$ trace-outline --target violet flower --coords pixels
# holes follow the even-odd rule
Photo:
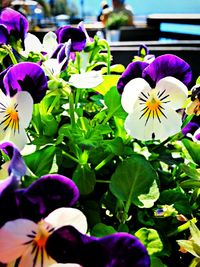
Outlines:
[[[78,28],[74,28],[71,26],[62,26],[64,27],[60,27],[56,32],[56,33],[58,40],[59,43],[65,43],[69,40],[71,39],[71,52],[76,52],[76,51],[80,52],[81,51],[85,48],[86,44],[86,36],[82,29]]]
[[[5,71],[0,74],[0,82],[1,88],[6,95],[12,97],[17,93],[22,91],[26,91],[29,92],[33,99],[34,103],[38,103],[42,100],[45,95],[48,88],[47,85],[47,78],[43,70],[38,64],[30,62],[21,62],[9,68]]]
[[[8,35],[9,37],[8,31],[5,25],[1,24],[0,25],[0,45],[5,44],[9,43],[8,42]]]
[[[157,57],[153,62],[149,64],[145,62],[134,62],[129,65],[119,80],[117,87],[122,93],[122,106],[128,115],[125,121],[125,128],[130,135],[135,138],[141,140],[163,140],[181,131],[182,120],[180,115],[175,111],[182,108],[187,98],[188,92],[187,86],[191,81],[192,76],[190,66],[183,60],[176,56],[167,54],[162,56]]]
[[[29,23],[28,25],[28,20],[20,13],[11,8],[6,8],[2,10],[0,14],[0,24],[3,24],[7,29],[9,36],[9,37],[12,36],[12,38],[9,38],[11,42],[10,44],[13,45],[14,45],[16,41],[21,40],[22,42],[22,47],[24,47],[24,40],[26,35],[28,31]],[[14,43],[12,44],[12,40],[14,37]]]
[[[44,176],[38,179],[25,189],[15,189],[12,187],[5,188],[0,195],[0,207],[1,211],[0,226],[0,262],[5,264],[14,265],[18,262],[16,266],[23,267],[31,266],[36,267],[48,267],[57,263],[70,263],[72,267],[74,263],[79,266],[90,267],[94,266],[99,267],[127,267],[131,266],[140,267],[150,267],[150,260],[146,248],[142,245],[138,239],[131,235],[126,233],[117,233],[106,237],[100,238],[91,237],[85,234],[87,230],[87,225],[86,218],[81,211],[74,208],[68,207],[75,204],[79,196],[78,190],[73,181],[66,177],[57,174]],[[19,154],[11,144],[4,144],[1,148],[8,154],[11,148],[11,159],[15,161]],[[9,168],[12,173],[15,168],[15,164],[11,164]],[[25,173],[21,171],[21,176]]]

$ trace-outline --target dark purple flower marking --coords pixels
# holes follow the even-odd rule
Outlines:
[[[142,75],[143,70],[149,65],[148,63],[139,61],[134,62],[130,63],[122,74],[117,84],[117,87],[120,93],[122,93],[123,89],[127,83],[131,80],[135,78],[141,77]]]
[[[84,235],[78,232],[74,227],[70,226],[64,226],[54,231],[47,241],[46,246],[47,253],[53,257],[57,262],[68,263],[76,263],[82,266],[87,267],[133,267],[145,267],[150,266],[150,259],[146,249],[140,241],[135,237],[129,234],[125,233],[117,233],[101,238],[97,238]],[[58,244],[58,249],[55,250],[55,244]]]
[[[165,77],[170,76],[171,76],[179,80],[187,86],[190,85],[192,78],[192,72],[190,67],[188,63],[187,63],[182,59],[174,55],[168,54],[157,57],[153,62],[149,64],[145,62],[135,61],[137,62],[130,63],[120,78],[117,85],[119,92],[122,92],[125,85],[131,80],[135,78],[140,77],[144,79],[150,84],[151,88],[155,88],[156,85],[159,80]]]
[[[59,44],[60,43],[64,43],[71,39],[71,52],[76,52],[76,51],[80,52],[81,51],[85,48],[86,44],[86,36],[84,32],[79,28],[74,28],[70,26],[62,26],[64,27],[60,27],[56,32]]]
[[[145,68],[142,74],[143,78],[148,81],[152,88],[155,88],[156,83],[161,79],[168,76],[171,76],[179,80],[187,86],[189,85],[192,79],[192,71],[188,63],[187,63],[182,59],[174,55],[169,54],[165,54],[156,58],[150,65]]]
[[[6,27],[7,26],[5,26],[2,24],[0,24],[0,45],[5,44],[7,44],[9,35],[8,36],[8,31]]]
[[[28,31],[29,23],[28,25],[28,20],[22,14],[18,12],[13,9],[9,8],[6,8],[2,10],[0,14],[0,24],[2,24],[6,26],[7,30],[9,35],[12,36],[17,40],[21,39],[23,48],[24,48],[24,41],[26,34]]]
[[[47,78],[43,70],[38,64],[29,62],[21,62],[11,67],[8,71],[3,73],[3,75],[2,76],[0,73],[0,79],[3,76],[3,87],[5,94],[11,96],[11,97],[20,91],[28,91],[31,95],[33,99],[34,103],[38,103],[42,100],[46,93],[47,89]],[[2,81],[0,81],[1,85]]]
[[[62,65],[61,70],[62,71],[63,71],[67,68],[70,57],[71,42],[69,40],[67,43],[63,44],[62,43],[58,45],[54,52],[53,53],[51,57],[52,58],[57,58],[58,62],[58,63]]]

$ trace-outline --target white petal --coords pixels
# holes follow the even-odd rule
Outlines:
[[[175,110],[183,107],[184,104],[188,96],[188,90],[186,86],[180,81],[177,79],[173,77],[166,77],[162,79],[156,84],[156,89],[160,91],[161,92],[165,90],[165,95],[169,95],[167,99],[167,100],[171,101],[168,104],[169,106]]]
[[[147,82],[144,79],[140,78],[135,78],[127,83],[122,94],[121,103],[123,108],[127,113],[131,113],[136,106],[139,105],[139,96],[141,93],[142,92],[146,93],[150,91],[151,89],[151,88]]]
[[[39,53],[42,51],[42,45],[39,39],[34,35],[30,33],[28,33],[24,41],[25,47],[25,53],[27,53],[27,54],[32,51],[32,52]]]
[[[31,96],[28,92],[24,91],[22,92],[20,92],[15,95],[12,100],[13,101],[18,104],[17,108],[19,117],[19,120],[20,128],[26,128],[28,127],[32,117],[33,107],[33,100]]]
[[[42,63],[42,66],[46,75],[48,76],[54,74],[52,75],[56,75],[55,76],[60,74],[61,68],[62,67],[61,64],[59,64],[57,59],[52,58],[50,59],[49,59]]]
[[[44,254],[43,255],[43,266],[41,263],[41,253],[39,252],[34,266],[33,263],[35,259],[35,256],[36,250],[34,254],[32,251],[33,247],[31,246],[29,246],[28,250],[26,252],[22,257],[21,259],[18,267],[33,267],[31,266],[38,267],[48,267],[57,262],[54,260],[49,256],[47,254],[45,250],[43,250]]]
[[[160,140],[162,141],[171,136],[179,132],[180,132],[182,123],[181,116],[173,110],[166,107],[164,112],[167,119],[163,116],[160,118],[161,122],[155,117],[154,120],[152,117],[148,119],[148,122],[146,123],[147,118],[144,115],[141,119],[141,108],[139,109],[134,110],[134,112],[128,115],[125,121],[125,128],[128,133],[133,137],[140,140],[144,141],[151,140],[153,139],[153,135],[155,135],[155,140]]]
[[[44,51],[46,51],[49,55],[50,56],[56,48],[58,44],[57,39],[57,35],[53,32],[51,31],[46,34],[45,35],[43,39],[43,45]]]
[[[20,151],[24,148],[28,141],[28,140],[25,130],[22,128],[19,133],[17,131],[15,132],[11,130],[6,131],[6,133],[4,137],[3,138],[4,141],[10,141],[15,144]],[[0,130],[1,132],[1,128],[0,126]]]
[[[91,71],[81,74],[74,74],[70,77],[69,82],[71,85],[77,88],[93,88],[97,86],[101,83],[103,82],[103,78],[100,72],[98,71]]]
[[[28,247],[28,245],[24,244],[28,241],[30,241],[30,237],[26,236],[37,229],[37,224],[31,221],[24,219],[18,219],[16,220],[7,222],[4,226],[0,228],[0,262],[7,263],[11,262],[15,260],[23,254],[24,254]]]
[[[85,216],[80,210],[73,208],[60,208],[55,210],[51,213],[45,218],[45,221],[51,224],[53,227],[58,228],[63,226],[70,225],[76,228],[80,232],[85,234],[87,231],[87,221]]]

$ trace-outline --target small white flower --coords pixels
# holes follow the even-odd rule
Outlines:
[[[101,74],[101,72],[97,71],[89,71],[91,72],[87,72],[80,74],[74,74],[70,77],[69,82],[69,84],[77,88],[93,88],[97,86],[101,83],[103,82],[103,78]]]
[[[135,138],[143,141],[155,139],[156,140],[164,140],[169,137],[179,132],[181,128],[182,123],[181,116],[175,111],[183,106],[187,98],[188,91],[186,86],[180,81],[173,77],[165,77],[157,83],[155,88],[151,88],[149,84],[144,79],[140,78],[136,78],[127,83],[122,94],[122,105],[124,109],[128,114],[125,123],[125,128],[130,135]]]
[[[27,142],[27,136],[25,130],[28,126],[32,117],[33,105],[33,100],[30,94],[24,91],[16,93],[15,96],[11,97],[7,96],[0,89],[0,141],[10,141],[14,143],[21,151],[24,147]]]

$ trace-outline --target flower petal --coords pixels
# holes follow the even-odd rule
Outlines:
[[[139,108],[135,109],[132,113],[128,115],[125,121],[125,128],[128,133],[133,137],[140,140],[144,141],[153,140],[153,139],[162,141],[171,136],[181,131],[181,127],[182,123],[181,116],[173,110],[165,106],[164,108],[164,112],[165,116],[159,116],[159,120],[156,115],[155,117],[152,116],[147,119],[146,115],[141,117],[142,111],[141,113],[141,108]]]
[[[44,248],[42,252],[40,251],[37,255],[37,258],[36,256],[37,250],[36,252],[35,250],[33,254],[33,248],[32,246],[29,246],[27,249],[26,253],[24,254],[20,260],[18,267],[26,267],[30,266],[39,267],[48,267],[55,263],[55,259],[54,261],[46,252]],[[42,253],[42,256],[41,254]]]
[[[19,118],[19,122],[21,127],[26,128],[28,127],[32,117],[33,107],[33,100],[30,94],[29,93],[24,91],[25,92],[20,92],[15,95],[12,99],[12,102],[17,103],[17,107]]]
[[[7,44],[8,40],[8,32],[7,28],[3,25],[0,24],[0,45],[5,44]]]
[[[18,258],[23,254],[24,254],[27,249],[27,247],[26,242],[30,241],[30,237],[27,236],[37,229],[37,225],[31,221],[24,219],[18,219],[16,220],[7,222],[4,226],[0,228],[0,262],[7,263],[12,262],[12,261],[17,259]]]
[[[79,196],[79,192],[77,187],[74,182],[70,179],[64,176],[55,174],[46,175],[37,180],[31,184],[28,188],[24,190],[23,196],[20,201],[20,207],[21,211],[26,218],[29,218],[36,222],[44,218],[57,208],[71,206],[75,204]]]
[[[140,77],[142,77],[142,72],[149,64],[145,62],[137,61],[136,62],[130,63],[127,67],[125,71],[123,72],[117,84],[117,89],[118,89],[120,93],[122,93],[124,88],[127,83],[133,79]]]
[[[45,221],[49,223],[54,227],[58,228],[63,226],[70,225],[74,227],[80,232],[85,234],[87,231],[87,220],[85,216],[80,210],[73,208],[59,208],[50,213],[45,219]]]
[[[135,107],[135,105],[139,105],[137,103],[141,94],[141,92],[147,92],[151,89],[149,85],[144,79],[140,78],[135,78],[127,83],[122,94],[121,103],[123,108],[127,113],[131,113]]]
[[[60,27],[56,32],[58,38],[58,42],[61,43],[66,43],[70,38],[72,43],[71,48],[71,50],[72,52],[79,51],[79,52],[83,50],[85,48],[86,44],[86,38],[85,34],[82,30],[78,28],[74,28],[70,26],[62,26],[64,27]]]
[[[124,233],[118,233],[114,234],[101,238],[95,238],[90,236],[84,235],[79,233],[75,228],[69,226],[60,228],[54,231],[47,241],[46,247],[48,254],[52,256],[57,262],[69,263],[77,263],[85,267],[127,267],[133,266],[142,267],[150,267],[150,258],[144,245],[135,237],[130,234]],[[55,251],[55,243],[57,248]]]
[[[188,95],[188,90],[186,86],[180,81],[173,77],[166,77],[162,79],[156,84],[156,89],[160,91],[158,92],[164,92],[167,97],[168,105],[174,110],[182,108],[185,103],[186,100]]]
[[[50,31],[46,34],[45,35],[43,39],[43,50],[49,54],[47,55],[51,55],[56,48],[58,44],[57,39],[57,37],[55,33]]]
[[[27,33],[24,43],[25,47],[25,53],[28,54],[29,52],[40,53],[42,50],[42,45],[39,39],[34,34],[28,33]]]
[[[77,88],[93,88],[97,86],[103,82],[103,78],[100,72],[98,71],[92,71],[81,74],[74,74],[70,77],[69,82],[71,85]]]
[[[148,66],[144,69],[142,76],[145,80],[146,79],[152,88],[155,88],[156,83],[163,78],[169,76],[171,76],[179,80],[187,86],[188,85],[189,85],[192,79],[192,72],[190,67],[188,63],[187,63],[182,59],[174,55],[169,54],[165,54],[158,57]]]
[[[8,142],[3,142],[5,143],[0,144],[0,150],[1,150],[10,157],[10,160],[8,168],[8,175],[13,174],[16,176],[20,177],[20,178],[25,175],[26,171],[26,166],[22,157],[18,149],[12,143]]]
[[[29,62],[21,62],[11,67],[7,72],[4,77],[4,85],[6,92],[7,95],[12,96],[16,94],[17,92],[22,91],[28,91],[31,95],[34,101],[34,103],[38,103],[42,100],[46,93],[47,89],[47,78],[43,70],[40,66],[35,63]]]

